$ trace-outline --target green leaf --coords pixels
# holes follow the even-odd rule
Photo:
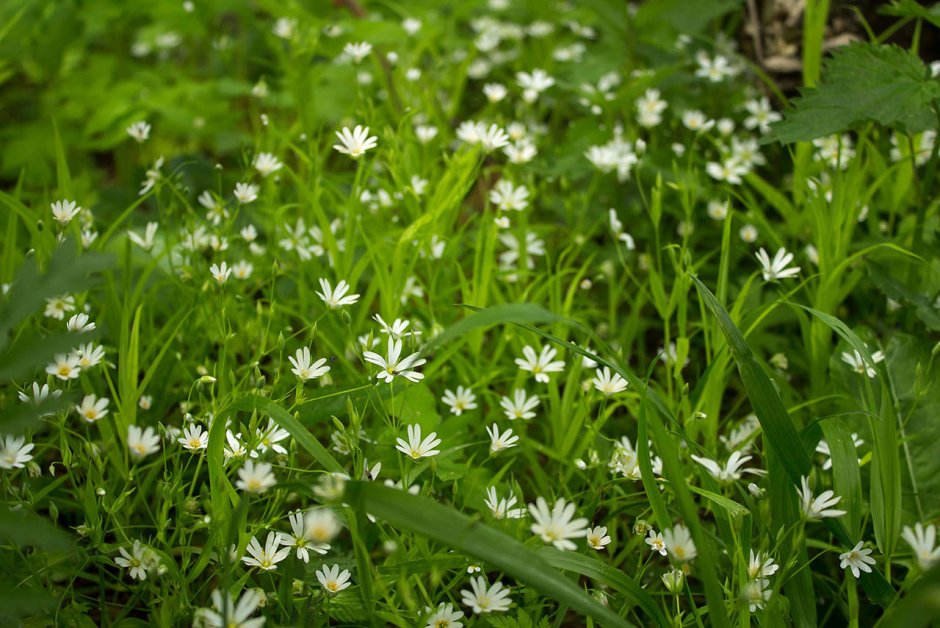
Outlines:
[[[803,91],[800,98],[794,99],[792,108],[784,112],[784,119],[772,126],[773,131],[768,141],[775,140],[785,144],[800,141],[806,141],[855,128],[866,122],[875,122],[906,133],[917,133],[937,124],[932,109],[933,102],[940,97],[940,83],[930,77],[929,69],[917,55],[894,45],[876,45],[865,43],[854,43],[837,50],[826,63],[822,78],[817,87]]]
[[[10,543],[20,548],[28,546],[36,546],[44,551],[70,553],[77,551],[77,547],[70,535],[57,527],[53,523],[33,512],[25,509],[11,510],[4,505],[0,510],[0,539]]]
[[[936,622],[940,617],[940,563],[918,579],[905,597],[898,604],[882,617],[876,626],[883,627],[925,628],[929,626],[936,626]]]
[[[689,490],[707,499],[727,511],[733,518],[750,514],[750,511],[744,506],[737,502],[717,493],[693,486],[688,486]]]
[[[367,512],[397,528],[411,531],[472,556],[532,587],[561,605],[597,620],[605,626],[628,626],[628,623],[579,588],[537,554],[509,536],[455,510],[426,498],[369,482],[351,481],[346,483],[345,501],[354,508]]]
[[[693,274],[692,279],[696,285],[701,299],[718,321],[737,366],[748,397],[762,427],[765,441],[786,472],[792,485],[799,486],[801,476],[809,475],[811,461],[782,401],[770,379],[761,368],[740,331],[709,289]],[[879,570],[874,570],[862,576],[863,586],[871,599],[881,605],[890,604],[895,592]],[[851,538],[839,519],[827,518],[823,522],[829,530],[847,548],[853,547],[858,541]]]
[[[625,596],[629,601],[642,609],[650,619],[660,626],[667,626],[668,622],[657,604],[646,590],[621,571],[603,562],[578,553],[561,551],[550,547],[546,547],[538,549],[537,554],[553,567],[560,569],[577,573],[590,578],[597,583],[607,586]]]
[[[423,347],[422,354],[428,354],[448,343],[465,335],[470,331],[499,324],[512,323],[534,323],[557,322],[563,319],[538,305],[523,303],[514,303],[497,305],[478,310],[447,328]]]
[[[842,497],[840,505],[846,509],[847,528],[852,538],[860,538],[860,530],[862,507],[861,484],[858,456],[852,434],[844,422],[835,418],[820,421],[821,426],[830,450],[834,487],[836,494]]]
[[[940,4],[936,3],[930,7],[926,7],[913,0],[893,0],[889,6],[884,6],[879,9],[879,13],[899,17],[906,17],[926,20],[936,27],[940,27]]]

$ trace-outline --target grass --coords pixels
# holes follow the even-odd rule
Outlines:
[[[7,105],[0,165],[0,410],[0,623],[16,625],[220,625],[569,626],[927,625],[936,618],[940,462],[936,458],[940,325],[935,82],[916,49],[933,19],[913,3],[897,3],[891,14],[917,28],[911,51],[889,47],[865,24],[873,43],[828,58],[822,45],[833,3],[809,2],[803,28],[805,94],[780,116],[758,90],[769,78],[734,48],[744,9],[724,2],[616,3],[353,3],[313,9],[300,3],[157,2],[115,10],[107,0],[45,7],[19,0],[0,9],[0,102]],[[814,115],[861,59],[877,59],[879,76],[903,65],[896,91],[871,112],[853,103]],[[357,142],[338,135],[368,126]]]

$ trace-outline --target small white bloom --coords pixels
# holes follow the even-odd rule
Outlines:
[[[450,407],[453,414],[459,416],[463,411],[477,408],[475,401],[476,397],[470,389],[459,385],[455,393],[450,390],[445,390],[442,398],[442,402]]]
[[[109,398],[98,398],[93,394],[89,394],[84,397],[80,405],[76,405],[75,409],[83,419],[90,423],[96,422],[108,414],[107,408],[109,404]]]
[[[369,127],[364,127],[358,125],[351,131],[347,126],[336,133],[340,143],[333,146],[336,151],[348,155],[354,159],[361,157],[367,151],[377,146],[377,136],[369,136]]]
[[[667,550],[665,541],[662,535],[651,528],[645,541],[650,547],[651,550],[657,552],[663,556],[667,556]]]
[[[489,586],[483,576],[476,576],[470,579],[471,590],[461,589],[462,603],[472,609],[475,614],[495,612],[504,612],[508,610],[511,603],[509,596],[509,589],[504,587],[499,580]]]
[[[697,549],[689,531],[683,524],[677,524],[673,528],[664,530],[663,537],[669,554],[675,559],[681,562],[687,562],[693,560],[697,555]]]
[[[415,460],[425,457],[431,457],[441,452],[436,448],[442,443],[441,439],[437,438],[436,432],[432,432],[422,440],[421,426],[417,424],[407,425],[408,441],[398,437],[396,449],[407,455]]]
[[[291,372],[296,375],[299,380],[303,382],[320,377],[330,371],[331,367],[325,363],[328,361],[324,358],[320,358],[311,364],[311,353],[308,347],[304,347],[297,350],[294,356],[287,358],[294,367]]]
[[[157,452],[160,448],[160,437],[152,427],[148,427],[142,430],[141,428],[135,425],[128,425],[127,442],[131,456],[136,459],[141,459],[149,455]]]
[[[316,572],[316,576],[322,587],[328,594],[333,595],[345,589],[351,585],[350,578],[350,571],[345,569],[340,572],[339,566],[334,564],[331,568],[324,565]]]
[[[225,283],[231,274],[232,270],[224,260],[220,265],[216,264],[212,264],[209,269],[212,276],[220,285]]]
[[[558,550],[576,550],[576,545],[568,539],[575,538],[582,538],[586,535],[588,519],[584,518],[572,519],[575,513],[575,504],[566,502],[563,498],[559,498],[550,511],[546,500],[542,497],[538,497],[535,504],[529,504],[528,509],[534,521],[530,529],[546,543],[552,543]]]
[[[802,511],[807,520],[812,521],[832,517],[838,517],[846,514],[845,511],[832,508],[841,500],[841,496],[836,496],[832,490],[827,490],[823,492],[818,496],[814,498],[810,489],[807,476],[801,476],[801,489],[796,489],[800,500]]]
[[[783,248],[779,249],[771,260],[765,249],[762,246],[756,254],[757,259],[760,263],[763,276],[766,281],[775,281],[796,276],[801,271],[800,267],[787,267],[793,259],[793,254],[788,252]]]
[[[371,44],[367,42],[348,42],[343,49],[343,53],[352,59],[354,63],[358,64],[363,60],[371,53],[373,48]]]
[[[248,554],[241,559],[245,564],[251,567],[256,567],[263,571],[272,571],[277,569],[277,564],[285,559],[290,553],[291,547],[279,548],[280,544],[280,538],[277,532],[268,532],[264,546],[262,546],[255,536],[252,537],[246,549]]]
[[[64,225],[70,223],[72,219],[79,214],[82,210],[75,201],[67,200],[56,201],[51,204],[51,209],[55,220]]]
[[[320,277],[319,281],[322,291],[315,292],[327,305],[331,309],[337,309],[347,305],[355,304],[359,300],[360,294],[353,294],[347,295],[350,289],[349,284],[344,280],[340,280],[336,286],[335,291],[331,286],[330,281]]]
[[[241,182],[235,184],[234,195],[239,202],[239,203],[246,204],[253,202],[258,198],[259,187],[253,184]]]
[[[936,526],[932,523],[925,527],[919,522],[912,528],[906,525],[903,529],[902,536],[910,546],[921,569],[926,571],[932,567],[936,562],[940,561],[940,547],[935,547],[936,539]]]
[[[516,498],[511,492],[507,498],[499,499],[495,487],[487,487],[486,496],[484,501],[494,518],[499,520],[504,519],[515,519],[522,518],[525,514],[525,510],[513,507],[517,502]]]
[[[594,387],[606,396],[610,396],[617,393],[621,392],[627,388],[628,382],[618,374],[612,373],[608,367],[603,367],[603,369],[596,369],[595,376],[592,380]]]
[[[387,383],[391,383],[395,376],[401,376],[413,382],[421,380],[425,376],[414,369],[426,363],[425,359],[419,357],[420,353],[414,353],[402,359],[401,355],[402,349],[402,339],[395,339],[390,336],[388,339],[387,358],[370,351],[363,352],[363,358],[368,362],[378,365],[381,369],[376,377],[383,380]]]
[[[146,141],[149,137],[151,129],[151,125],[145,121],[139,121],[132,124],[126,128],[127,134],[139,143]]]
[[[861,571],[872,573],[871,565],[877,564],[875,560],[869,556],[873,551],[870,549],[862,549],[863,542],[859,541],[854,548],[847,552],[840,554],[840,568],[849,569],[855,578],[860,578]]]
[[[611,542],[611,538],[607,534],[607,527],[599,526],[587,530],[586,536],[587,544],[592,548],[599,551],[604,550],[607,545]]]
[[[513,435],[512,429],[508,429],[504,432],[500,433],[497,423],[493,423],[491,427],[485,428],[491,440],[490,452],[495,453],[501,450],[515,446],[520,437]]]
[[[533,418],[537,415],[532,410],[538,406],[540,402],[537,397],[527,397],[526,391],[522,389],[514,389],[512,398],[505,396],[501,398],[500,405],[509,420],[523,419],[528,420]]]
[[[557,353],[556,349],[549,345],[545,345],[542,349],[540,354],[536,354],[535,350],[530,346],[526,345],[523,349],[524,358],[516,358],[515,362],[521,370],[528,371],[534,374],[536,382],[545,383],[549,383],[549,378],[548,373],[555,372],[559,372],[563,370],[565,362],[561,360],[554,361],[553,359]]]
[[[197,424],[192,424],[184,428],[181,436],[176,439],[184,448],[193,452],[197,452],[206,449],[208,445],[208,432],[203,430],[202,426]]]
[[[258,154],[255,158],[253,164],[256,170],[260,173],[262,177],[266,177],[282,168],[283,164],[277,159],[277,157],[270,153],[263,152]]]
[[[31,461],[33,457],[30,453],[34,448],[34,444],[25,442],[25,437],[20,436],[6,435],[0,442],[0,469],[24,468],[25,464]]]

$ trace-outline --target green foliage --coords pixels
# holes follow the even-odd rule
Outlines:
[[[936,108],[940,102],[940,82],[930,76],[930,71],[919,57],[894,45],[876,45],[856,42],[839,49],[826,61],[821,80],[816,87],[803,90],[800,98],[794,100],[783,121],[774,125],[772,139],[785,144],[813,139],[858,128],[864,123],[873,122],[904,133],[917,133],[936,126],[938,122]]]

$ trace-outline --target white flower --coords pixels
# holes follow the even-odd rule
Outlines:
[[[656,532],[651,528],[648,533],[648,537],[644,540],[650,547],[652,551],[658,552],[661,556],[667,556],[667,551],[666,544],[662,534]]]
[[[235,184],[234,195],[235,197],[240,203],[245,204],[255,201],[258,197],[259,187],[253,184],[241,182]]]
[[[325,302],[330,309],[337,309],[344,306],[354,304],[359,300],[360,294],[353,294],[347,295],[350,289],[350,285],[344,280],[340,280],[336,286],[335,291],[331,286],[330,282],[326,279],[320,277],[319,281],[322,291],[315,292],[319,298]]]
[[[910,545],[921,569],[926,570],[930,569],[937,561],[940,561],[940,547],[935,547],[936,537],[936,528],[934,524],[930,524],[925,527],[918,521],[913,529],[906,525],[902,531],[902,536],[906,542]]]
[[[67,323],[67,331],[74,333],[84,333],[92,331],[96,328],[96,324],[94,322],[90,322],[89,316],[84,313],[79,313],[71,316]]]
[[[655,89],[648,89],[636,102],[637,114],[637,120],[640,125],[647,128],[657,126],[662,120],[662,114],[669,105],[661,99],[659,90]]]
[[[495,519],[514,519],[521,518],[525,515],[525,510],[513,507],[517,502],[516,498],[511,492],[507,498],[499,499],[495,487],[487,487],[486,496],[484,501],[486,505]]]
[[[520,437],[513,435],[512,429],[508,429],[500,435],[499,429],[497,424],[493,423],[491,427],[485,428],[491,440],[490,452],[495,453],[501,450],[515,446]]]
[[[240,260],[233,265],[232,269],[232,273],[237,280],[244,280],[249,278],[253,271],[253,265],[249,262],[245,260]]]
[[[505,396],[500,399],[500,405],[509,420],[524,419],[528,420],[534,418],[537,414],[531,411],[538,406],[540,402],[537,397],[527,397],[526,391],[522,389],[514,389],[512,398]]]
[[[247,589],[235,602],[229,592],[217,589],[212,592],[211,597],[214,609],[202,608],[197,611],[197,616],[207,628],[261,628],[264,624],[266,618],[249,618],[261,604],[264,598],[264,593],[259,589]]]
[[[682,114],[682,124],[688,129],[697,132],[704,132],[709,130],[715,125],[715,121],[708,119],[706,115],[701,111],[697,110],[688,110]]]
[[[749,557],[748,574],[748,578],[755,579],[765,578],[774,575],[779,569],[779,565],[777,565],[771,557],[761,552],[755,553],[751,548]]]
[[[128,127],[126,129],[127,134],[140,144],[149,138],[151,127],[146,121],[139,121],[132,124]]]
[[[291,372],[296,375],[299,380],[303,382],[320,377],[330,371],[331,367],[326,364],[327,360],[324,357],[311,364],[311,353],[308,347],[304,347],[297,350],[295,356],[287,358],[294,367]]]
[[[524,358],[516,358],[515,362],[521,370],[528,371],[534,374],[536,382],[549,383],[549,378],[548,373],[555,372],[559,372],[563,370],[565,363],[563,360],[553,361],[553,359],[557,353],[557,350],[549,345],[543,347],[539,356],[532,347],[527,345],[523,349]]]
[[[273,34],[282,39],[288,40],[292,39],[295,33],[297,25],[297,20],[285,17],[281,17],[276,20],[272,29]]]
[[[185,449],[195,452],[206,449],[208,445],[208,432],[203,430],[202,426],[197,424],[192,424],[183,429],[182,435],[176,439]]]
[[[555,80],[542,69],[534,69],[531,73],[519,72],[516,75],[517,83],[523,90],[523,98],[526,102],[531,103],[538,99],[540,94],[551,87],[555,84]]]
[[[331,568],[324,565],[316,572],[316,577],[325,591],[329,594],[335,594],[350,586],[350,572],[345,569],[340,572],[339,566],[334,564]]]
[[[45,383],[40,386],[38,382],[33,382],[31,387],[32,395],[20,390],[17,394],[20,401],[24,403],[31,403],[38,406],[51,397],[56,400],[62,395],[62,390],[54,390],[50,389],[49,385]],[[26,390],[30,390],[28,387]]]
[[[856,373],[865,374],[870,378],[876,378],[877,372],[873,367],[867,363],[859,351],[853,349],[852,353],[844,352],[840,355],[843,361],[853,368]],[[877,364],[884,360],[884,352],[879,350],[871,354],[872,361]]]
[[[511,602],[509,595],[509,589],[504,587],[500,580],[488,586],[483,576],[476,576],[470,579],[471,590],[461,589],[462,603],[470,608],[477,614],[495,612],[503,612],[509,609]]]
[[[664,530],[663,537],[665,543],[668,551],[674,559],[683,562],[689,562],[697,556],[697,549],[688,529],[683,524],[677,524],[673,528]]]
[[[148,548],[142,545],[139,540],[135,540],[130,553],[124,547],[120,547],[119,551],[121,555],[114,559],[116,564],[121,567],[129,570],[129,574],[132,579],[138,579],[142,581],[146,579],[148,570],[151,564]]]
[[[604,550],[607,545],[611,542],[611,538],[607,534],[607,528],[602,526],[587,529],[586,536],[587,544],[592,548],[599,551]]]
[[[246,565],[258,568],[263,571],[272,571],[277,569],[277,563],[281,562],[290,554],[291,548],[287,547],[278,549],[280,545],[280,538],[278,533],[270,531],[267,535],[264,547],[263,548],[255,536],[252,537],[246,549],[248,554],[241,559]]]
[[[431,457],[441,452],[434,448],[441,444],[442,440],[437,438],[436,432],[432,432],[422,440],[421,427],[417,424],[407,425],[408,441],[398,437],[396,449],[407,455],[413,459],[417,460],[423,457]]]
[[[387,358],[370,351],[363,352],[363,358],[368,362],[378,365],[381,369],[376,377],[383,380],[387,383],[391,383],[395,376],[401,376],[413,382],[421,380],[424,376],[413,369],[425,364],[426,360],[419,357],[419,353],[414,353],[401,360],[402,343],[401,339],[396,340],[389,336],[387,350]]]
[[[464,625],[461,621],[464,617],[462,612],[454,610],[451,603],[441,603],[438,607],[434,614],[428,617],[425,628],[460,628]]]
[[[160,224],[156,222],[150,222],[145,226],[144,236],[142,237],[133,231],[128,231],[127,234],[128,238],[135,244],[145,250],[148,251],[152,249],[154,245],[154,239]]]
[[[63,295],[58,297],[46,298],[46,308],[44,312],[44,316],[54,318],[58,320],[64,320],[66,313],[75,310],[75,300],[73,296],[69,295]]]
[[[64,225],[68,224],[76,216],[83,210],[75,201],[67,200],[62,200],[51,203],[51,210],[55,220]]]
[[[437,127],[425,125],[419,125],[414,128],[416,137],[421,144],[426,144],[433,140],[438,133]]]
[[[296,554],[297,558],[302,560],[306,563],[309,562],[309,551],[312,550],[321,555],[326,553],[330,548],[329,544],[315,542],[310,533],[310,529],[305,515],[301,510],[290,514],[288,518],[291,526],[291,533],[280,532],[279,535],[280,544],[291,549],[296,549]]]
[[[288,450],[278,443],[290,437],[290,433],[275,422],[273,418],[269,418],[266,427],[258,426],[257,433],[258,448],[261,453],[267,452],[270,447],[276,454],[287,455]],[[254,451],[250,453],[253,458],[258,458],[258,452]]]
[[[739,236],[743,241],[747,243],[751,243],[755,242],[759,234],[759,232],[755,226],[750,224],[745,224],[739,231]]]
[[[873,571],[869,565],[877,564],[875,560],[869,556],[873,550],[869,549],[862,549],[863,542],[859,541],[854,548],[847,552],[840,554],[840,568],[846,569],[850,569],[855,578],[859,578],[861,570],[870,574]]]
[[[12,435],[6,435],[0,442],[0,469],[23,468],[25,464],[31,461],[33,457],[29,452],[34,449],[34,444],[30,443],[25,443],[25,437],[16,437]]]
[[[760,578],[748,581],[743,588],[742,595],[749,608],[751,613],[764,608],[764,604],[770,599],[772,591],[768,588],[769,582],[767,579]]]
[[[793,254],[788,252],[783,248],[779,249],[771,260],[765,249],[762,246],[756,254],[757,259],[760,263],[763,276],[765,281],[775,281],[796,276],[800,271],[800,267],[786,267],[793,261]]]
[[[160,448],[160,437],[152,427],[148,427],[142,430],[141,428],[135,425],[128,425],[127,442],[131,456],[136,459],[140,459],[144,457],[157,452]]]
[[[756,469],[741,469],[740,467],[752,458],[752,456],[742,456],[741,451],[734,451],[729,457],[723,469],[715,460],[692,455],[691,457],[694,461],[703,466],[718,481],[724,483],[729,483],[740,479],[742,473],[762,474],[762,470]]]
[[[233,458],[239,458],[245,456],[248,452],[244,444],[239,440],[241,437],[241,433],[233,433],[232,430],[226,430],[226,438],[227,444],[223,448],[223,454],[226,460]]]
[[[259,462],[249,459],[245,463],[238,471],[239,480],[236,483],[236,487],[243,491],[254,493],[262,493],[276,484],[276,478],[272,471],[272,465],[267,463]]]
[[[806,476],[801,476],[801,489],[796,489],[800,499],[802,512],[807,519],[811,521],[829,517],[838,517],[846,514],[847,512],[831,508],[841,500],[841,496],[836,496],[832,490],[827,490],[821,493],[818,497],[814,498],[808,484],[808,480]]]
[[[490,192],[489,197],[490,201],[496,205],[499,210],[504,211],[514,210],[519,211],[524,210],[528,205],[529,191],[523,186],[515,187],[512,182],[506,179],[501,179],[496,183],[494,187]]]
[[[402,22],[402,27],[409,36],[414,36],[422,27],[422,21],[412,17],[407,17]]]
[[[371,44],[367,42],[350,42],[345,44],[343,49],[343,53],[350,57],[357,65],[359,63],[371,53],[373,48]]]
[[[478,141],[486,152],[491,152],[504,147],[509,143],[509,137],[504,130],[495,124],[491,124],[489,127],[481,126],[478,131]]]
[[[380,326],[383,333],[387,334],[394,339],[398,339],[407,336],[415,336],[420,335],[421,331],[408,332],[406,331],[410,324],[409,320],[400,319],[396,319],[390,324],[385,321],[379,314],[375,314],[373,318]]]
[[[54,362],[48,365],[45,370],[46,373],[56,376],[59,380],[66,380],[78,378],[81,371],[79,363],[80,357],[73,354],[66,355],[62,354],[56,354],[54,358]]]
[[[705,165],[707,174],[717,181],[722,182],[726,182],[733,185],[739,185],[743,182],[741,177],[747,174],[748,170],[739,160],[733,157],[730,157],[721,162],[709,162]]]
[[[562,498],[557,499],[551,511],[544,497],[538,497],[535,504],[529,504],[528,509],[533,518],[534,522],[531,527],[531,531],[542,539],[546,543],[552,543],[558,550],[576,550],[576,545],[569,538],[581,538],[586,535],[588,519],[584,518],[572,519],[575,513],[575,503],[568,503]]]
[[[215,280],[220,284],[224,284],[231,274],[232,270],[224,260],[221,265],[213,264],[210,267],[210,273]]]
[[[502,101],[506,96],[508,92],[504,85],[497,83],[488,83],[483,86],[483,92],[487,99],[492,103],[496,103]]]
[[[766,134],[771,130],[769,125],[782,119],[781,114],[772,110],[769,101],[765,96],[759,99],[754,99],[750,100],[745,103],[745,108],[750,115],[745,119],[744,124],[745,128],[752,130],[758,128],[761,134]]]
[[[339,533],[341,528],[340,523],[333,510],[326,508],[318,508],[307,511],[304,518],[305,528],[305,533],[309,539],[320,546],[324,551],[329,549],[329,542],[333,540]]]
[[[109,404],[109,398],[102,398],[98,399],[94,394],[89,394],[84,397],[80,405],[75,406],[76,411],[87,421],[91,423],[99,420],[108,414],[107,408]]]
[[[815,449],[816,453],[822,454],[826,459],[822,466],[823,470],[828,470],[832,468],[832,464],[831,453],[829,445],[825,440],[821,440],[817,445]],[[864,444],[864,440],[859,437],[857,433],[852,433],[853,444],[857,448]]]
[[[627,388],[628,382],[618,374],[612,374],[607,366],[602,369],[597,369],[595,376],[592,381],[595,388],[601,392],[606,396],[609,396],[621,392]]]
[[[445,390],[442,398],[442,402],[450,407],[453,414],[459,416],[463,411],[477,408],[475,401],[476,397],[470,389],[459,385],[455,393],[450,390]]]
[[[273,154],[264,152],[258,154],[253,161],[253,165],[262,177],[266,177],[275,172],[281,169],[283,165]]]
[[[333,146],[336,151],[348,155],[354,159],[361,157],[365,152],[377,146],[377,136],[369,136],[369,127],[364,127],[358,125],[351,132],[347,126],[336,133],[340,143]]]

